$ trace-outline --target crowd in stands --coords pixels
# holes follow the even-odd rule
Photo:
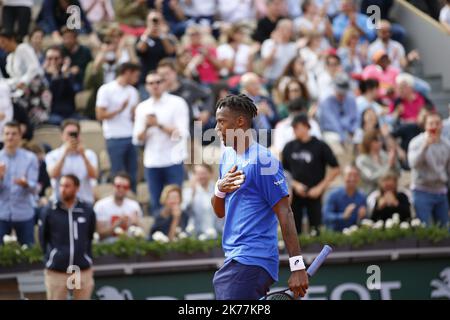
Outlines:
[[[392,1],[304,0],[41,0],[38,5],[32,0],[4,0],[0,41],[0,241],[14,230],[21,244],[33,244],[36,224],[45,231],[43,243],[56,248],[55,224],[60,223],[54,212],[84,210],[94,215],[89,222],[77,217],[77,232],[85,232],[92,222],[102,241],[114,241],[121,233],[144,228],[149,241],[165,237],[172,241],[182,233],[204,239],[219,237],[224,224],[214,216],[210,202],[217,176],[217,164],[186,162],[207,148],[217,151],[211,157],[219,161],[221,148],[216,137],[201,136],[215,127],[215,104],[229,93],[246,93],[259,109],[253,123],[259,142],[265,143],[282,162],[291,188],[292,207],[298,232],[319,233],[323,227],[341,231],[366,219],[386,221],[397,212],[403,222],[418,217],[424,224],[449,225],[450,146],[450,120],[439,114],[430,98],[431,85],[413,73],[412,67],[420,57],[419,51],[405,49],[405,39],[410,36],[402,26],[389,19]],[[60,127],[61,145],[38,139],[40,132]],[[380,5],[382,18],[377,27],[371,27],[367,9],[371,4]],[[102,126],[96,138],[104,142],[94,146],[84,131],[94,123]],[[444,1],[440,17],[441,24],[450,32],[450,1]],[[61,195],[71,188],[77,190],[77,200],[70,202]],[[47,252],[48,268],[61,257],[51,249]],[[104,184],[110,186],[108,195],[96,193]],[[149,199],[138,201],[138,192],[145,192]],[[89,229],[88,241],[92,241],[93,230]],[[105,156],[109,165],[104,172]]]

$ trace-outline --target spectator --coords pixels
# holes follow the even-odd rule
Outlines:
[[[28,34],[31,21],[32,15],[33,0],[4,0],[3,3],[2,18],[3,28],[5,32],[17,34],[19,42]],[[17,29],[15,28],[17,23]]]
[[[4,127],[8,122],[12,121],[13,117],[14,110],[11,98],[11,93],[10,89],[8,85],[4,79],[0,79],[0,132],[3,132]],[[4,148],[3,147],[3,135],[0,136],[0,149]]]
[[[390,22],[386,20],[381,20],[379,24],[378,32],[378,36],[377,40],[372,43],[369,47],[368,54],[369,59],[373,57],[375,53],[381,50],[385,51],[389,57],[392,66],[398,69],[403,69],[407,67],[413,62],[420,59],[420,57],[417,50],[413,50],[406,55],[405,49],[402,44],[395,40],[391,39],[391,32],[392,26]]]
[[[310,99],[309,93],[307,87],[301,82],[295,78],[291,78],[287,83],[285,87],[283,93],[279,94],[281,97],[281,103],[277,107],[277,111],[280,119],[285,119],[288,115],[288,110],[287,105],[293,100],[298,98],[302,98],[309,103]]]
[[[323,46],[323,36],[315,32],[311,32],[303,41],[303,39],[298,42],[300,46],[299,54],[304,61],[306,70],[312,73],[318,78],[324,70],[323,60],[325,49]],[[305,41],[307,42],[304,45],[300,42]]]
[[[314,1],[308,0],[304,0],[301,6],[303,13],[304,14],[297,18],[293,21],[294,25],[295,33],[303,36],[307,36],[312,33],[316,33],[321,35],[324,43],[324,45],[330,45],[328,39],[333,40],[333,36],[332,29],[331,25],[327,17],[325,12],[319,10],[318,5]]]
[[[315,70],[315,74],[317,78],[317,84],[318,98],[319,102],[327,98],[335,92],[334,81],[337,75],[344,72],[342,67],[341,60],[339,56],[335,54],[329,54],[325,56],[325,70],[319,65]]]
[[[341,44],[337,52],[338,55],[341,59],[344,71],[349,74],[358,74],[362,73],[363,69],[367,63],[366,64],[367,48],[367,42],[359,43],[359,33],[355,28],[349,27],[344,33],[341,40]]]
[[[414,77],[409,74],[404,73],[399,75],[396,79],[396,93],[397,97],[390,105],[389,109],[395,119],[400,122],[416,122],[421,109],[426,108],[430,110],[434,110],[434,107],[431,101],[430,101],[419,93],[414,90]]]
[[[148,14],[147,0],[123,0],[119,1],[114,1],[114,6],[116,17],[116,21],[119,22],[121,30],[126,34],[138,37],[144,33],[146,29],[146,18]]]
[[[356,225],[366,216],[366,195],[358,189],[358,185],[360,177],[358,169],[352,165],[347,165],[344,170],[344,185],[333,190],[328,194],[324,203],[323,215],[326,226],[331,230],[336,231],[343,231],[343,229]]]
[[[383,106],[377,102],[379,84],[376,79],[369,79],[365,80],[360,80],[359,88],[361,95],[356,98],[357,107],[358,115],[358,119],[362,120],[362,116],[365,111],[370,108],[374,111],[376,115],[379,119],[381,125],[387,124],[389,125],[393,124],[393,119],[388,113],[389,111],[387,107]]]
[[[94,202],[93,185],[98,175],[98,162],[96,154],[91,150],[85,148],[80,138],[80,124],[77,120],[68,119],[63,122],[61,126],[63,143],[62,146],[48,153],[45,159],[49,176],[51,180],[52,187],[54,191],[53,200],[60,199],[61,195],[57,193],[59,186],[58,182],[63,175],[72,174],[76,176],[80,181],[80,187],[78,191],[78,197],[81,201],[92,204]]]
[[[144,84],[146,75],[151,71],[156,69],[159,61],[174,54],[175,52],[175,46],[164,32],[162,16],[158,11],[151,11],[147,17],[147,27],[142,35],[137,42],[136,49],[141,65],[141,75],[140,84]]]
[[[353,142],[356,146],[361,144],[366,133],[373,131],[380,131],[384,137],[385,132],[389,133],[389,127],[384,126],[380,128],[379,118],[374,110],[375,109],[368,108],[362,112],[362,116],[361,114],[360,126],[355,132],[353,138]]]
[[[275,29],[278,22],[283,18],[284,18],[283,14],[284,4],[285,4],[283,0],[267,0],[266,3],[267,5],[266,16],[258,20],[256,28],[254,33],[252,37],[256,42],[262,43],[266,40],[270,38],[272,33]]]
[[[41,9],[37,18],[37,25],[43,29],[46,34],[52,36],[54,42],[58,43],[62,41],[62,33],[60,33],[61,28],[67,27],[67,23],[70,19],[73,12],[69,7],[74,6],[78,6],[78,11],[75,11],[80,15],[77,22],[81,23],[81,26],[77,27],[78,32],[82,34],[92,34],[92,40],[97,36],[94,33],[91,25],[87,18],[85,13],[82,9],[78,0],[44,0],[42,4]]]
[[[115,14],[112,0],[103,0],[99,1],[93,0],[80,0],[81,6],[83,11],[84,11],[88,21],[92,25],[98,29],[103,22],[104,24],[113,22],[115,18]]]
[[[61,28],[61,33],[63,41],[62,48],[64,57],[68,57],[71,63],[70,64],[71,72],[75,77],[75,81],[77,85],[77,92],[82,90],[84,77],[86,68],[89,63],[92,59],[91,50],[87,47],[79,43],[78,34],[76,30],[73,30],[66,27]]]
[[[278,23],[270,38],[264,41],[261,48],[261,56],[263,61],[264,75],[265,78],[271,85],[281,76],[289,61],[296,56],[298,49],[296,43],[292,41],[293,31],[293,26],[291,21],[287,19],[281,19]]]
[[[45,256],[45,282],[48,300],[66,300],[68,295],[68,283],[70,283],[73,272],[82,271],[76,274],[80,277],[76,283],[80,285],[72,290],[74,300],[90,300],[94,287],[94,282],[92,264],[92,244],[96,223],[96,218],[92,206],[77,199],[80,184],[80,180],[74,175],[63,175],[60,180],[59,185],[60,200],[47,207],[43,212],[39,220],[40,232],[40,244]]]
[[[318,96],[318,86],[316,77],[314,73],[306,69],[305,62],[301,56],[297,54],[288,64],[279,79],[276,87],[278,91],[278,99],[282,99],[281,97],[285,91],[287,83],[292,79],[295,79],[301,82],[306,88],[310,99],[317,100]]]
[[[442,124],[442,120],[439,114],[434,113],[427,116],[425,122],[425,132],[420,134],[411,141],[408,150],[408,160],[412,170],[411,181],[411,188],[413,192],[413,202],[417,217],[424,223],[429,225],[433,222],[439,224],[443,227],[447,227],[449,219],[448,214],[449,206],[447,196],[447,191],[450,173],[450,142],[441,138]]]
[[[389,19],[389,14],[394,2],[393,0],[361,0],[360,13],[370,16],[369,15],[373,14],[373,11],[368,10],[370,6],[376,5],[380,10],[381,15],[380,18],[386,21],[390,20]],[[406,32],[404,28],[399,24],[393,23],[391,27],[392,31],[392,39],[399,42],[403,42]]]
[[[408,221],[411,217],[411,212],[410,203],[408,197],[405,193],[398,191],[398,176],[396,172],[389,171],[381,176],[379,183],[379,190],[374,191],[375,197],[375,201],[373,209],[371,211],[371,220],[376,221],[381,220],[385,221],[390,218],[392,218],[395,213],[399,214],[400,220],[403,221]],[[369,198],[374,196],[370,195]]]
[[[440,12],[439,16],[439,20],[441,23],[444,29],[450,34],[450,0],[447,0],[445,6],[443,6]]]
[[[350,86],[348,77],[344,74],[336,75],[334,82],[334,93],[319,103],[318,115],[319,124],[322,130],[325,141],[330,145],[341,144],[347,143],[352,137],[358,125],[357,120],[357,116],[356,101],[354,97],[350,92]]]
[[[4,147],[0,152],[0,244],[3,244],[3,237],[11,233],[12,229],[14,229],[18,239],[19,243],[30,245],[34,244],[34,227],[35,223],[34,214],[34,201],[37,190],[38,170],[38,159],[34,154],[21,148],[21,134],[20,125],[15,122],[8,122],[3,129],[3,139]]]
[[[26,43],[18,43],[14,34],[2,32],[0,35],[0,48],[5,51],[8,55],[7,57],[6,70],[9,76],[7,80],[12,90],[25,90],[36,77],[42,76],[43,73],[36,55],[32,47]]]
[[[184,99],[188,105],[189,109],[189,121],[190,133],[193,138],[194,134],[194,121],[201,121],[204,128],[211,120],[214,105],[213,102],[213,98],[210,90],[200,86],[200,85],[195,82],[180,76],[177,73],[175,60],[169,58],[165,58],[159,62],[157,70],[158,74],[164,79],[164,84],[169,93],[180,97]]]
[[[29,43],[32,48],[33,48],[37,58],[38,58],[39,63],[42,65],[44,61],[45,57],[45,53],[43,47],[43,40],[45,35],[43,29],[36,27],[36,28],[32,30],[29,36]]]
[[[138,202],[127,197],[127,194],[131,188],[132,184],[130,176],[125,172],[119,172],[114,176],[113,181],[114,191],[113,195],[104,198],[95,203],[94,210],[96,214],[97,230],[101,239],[108,242],[116,240],[118,235],[116,228],[121,228],[120,232],[125,232],[126,234],[130,226],[140,227],[142,225],[141,221],[143,214]]]
[[[235,75],[241,75],[247,72],[251,72],[253,69],[253,65],[255,57],[259,50],[259,45],[251,46],[245,42],[245,32],[242,26],[237,24],[234,24],[226,31],[224,43],[217,48],[217,57],[221,64],[222,68],[220,73],[223,78]]]
[[[356,6],[353,0],[341,0],[341,13],[336,16],[333,20],[333,31],[336,41],[340,41],[346,29],[350,26],[354,28],[359,32],[361,40],[366,40],[370,42],[376,39],[376,35],[374,29],[367,16],[356,11]]]
[[[162,14],[170,29],[171,33],[180,38],[185,32],[186,26],[187,26],[186,17],[181,4],[181,0],[148,0],[149,8],[154,9]]]
[[[181,98],[165,92],[162,77],[153,72],[148,74],[146,80],[147,88],[152,97],[139,104],[135,112],[135,123],[133,133],[134,142],[145,146],[144,153],[144,160],[145,174],[149,190],[151,201],[151,211],[154,217],[160,207],[159,200],[162,190],[165,185],[171,184],[182,185],[184,174],[183,162],[187,155],[187,141],[189,134],[189,109],[186,102]]]
[[[261,84],[261,79],[256,73],[246,73],[241,78],[240,84],[241,88],[241,92],[245,94],[253,100],[258,109],[258,115],[253,120],[253,127],[257,132],[260,143],[266,146],[271,146],[271,130],[278,121],[278,117],[275,105],[270,97],[264,93]],[[267,141],[260,141],[265,138]]]
[[[191,216],[189,220],[187,230],[193,229],[193,233],[198,237],[202,234],[215,238],[217,235],[222,233],[222,223],[216,218],[211,205],[211,197],[214,193],[215,184],[212,178],[213,176],[213,168],[206,164],[194,165],[193,176],[191,180],[190,186],[183,191],[183,198],[187,206],[186,210],[190,213]]]
[[[308,112],[309,102],[303,98],[299,97],[289,102],[287,107],[289,112],[289,116],[276,124],[274,132],[274,138],[273,149],[276,151],[275,154],[279,154],[284,148],[287,143],[295,139],[295,136],[292,124],[293,119],[299,114],[306,113]],[[309,117],[309,124],[311,127],[310,131],[310,135],[320,140],[322,138],[320,128],[317,122],[313,118]]]
[[[307,115],[301,114],[293,118],[292,125],[296,139],[288,143],[284,148],[282,154],[282,161],[284,169],[290,173],[292,177],[292,182],[293,196],[292,205],[297,231],[301,234],[302,226],[302,220],[305,209],[308,217],[310,228],[318,232],[322,221],[321,208],[321,199],[323,194],[328,187],[339,174],[339,165],[333,153],[327,144],[310,135],[309,130],[311,129]],[[332,167],[326,175],[327,166]]]
[[[219,73],[221,66],[220,62],[217,57],[217,51],[215,45],[207,43],[206,39],[209,35],[207,29],[198,25],[191,25],[187,30],[187,43],[186,48],[190,54],[192,60],[188,66],[188,68],[192,74],[193,77],[197,78],[200,83],[207,85],[213,84],[219,80]]]
[[[132,139],[133,133],[134,113],[136,108],[139,103],[139,94],[137,90],[133,85],[137,84],[140,76],[140,66],[132,63],[124,63],[119,68],[116,80],[101,86],[97,95],[96,110],[97,120],[102,121],[104,135],[111,164],[111,174],[114,175],[121,171],[126,171],[130,176],[132,190],[136,193],[137,175],[137,164],[138,156],[136,148],[133,144]]]
[[[206,2],[202,0],[183,0],[182,3],[182,7],[187,19],[189,23],[198,24],[209,27],[213,25],[214,17],[216,10],[216,1],[211,2],[211,1]]]
[[[396,77],[401,73],[399,69],[391,65],[390,58],[385,50],[379,50],[373,54],[372,59],[374,63],[365,67],[362,74],[362,79],[366,80],[369,79],[374,79],[378,81],[380,86],[378,94],[378,98],[383,99],[386,101],[391,101],[394,91]]]
[[[404,123],[399,125],[391,132],[391,136],[396,140],[397,140],[400,147],[399,158],[401,161],[402,168],[406,170],[410,170],[409,166],[407,162],[407,154],[409,145],[411,140],[420,134],[424,131],[425,124],[425,120],[428,114],[432,113],[431,111],[426,109],[422,109],[418,117],[416,122]]]
[[[323,15],[328,15],[329,19],[334,19],[338,14],[340,11],[340,4],[341,0],[314,0],[314,1],[318,6],[320,10]]]
[[[60,47],[56,46],[55,47],[51,47],[47,50],[43,67],[45,73],[45,77],[49,85],[49,89],[52,96],[50,112],[48,123],[59,126],[65,119],[71,118],[75,119],[81,117],[76,113],[75,96],[77,86],[75,78],[76,75],[71,73],[70,62],[69,58],[64,59],[62,51]]]
[[[356,159],[356,165],[361,173],[362,179],[361,188],[367,195],[377,189],[379,179],[387,172],[391,170],[399,171],[396,149],[392,148],[386,153],[382,148],[382,138],[379,131],[370,131],[365,133],[361,146],[361,152]]]
[[[135,41],[130,37],[125,36],[119,28],[112,27],[108,30],[106,35],[103,40],[101,47],[94,60],[89,63],[86,69],[84,80],[84,90],[91,90],[86,107],[83,114],[91,119],[95,119],[95,107],[98,89],[103,85],[111,82],[115,80],[117,75],[117,69],[121,64],[130,62],[133,63],[138,63],[138,60],[134,44]]]
[[[177,185],[170,184],[164,187],[161,194],[160,203],[162,207],[150,232],[150,240],[157,231],[162,232],[171,241],[175,240],[179,231],[185,230],[188,220],[188,214],[181,209],[182,197],[182,189]]]
[[[244,21],[254,21],[256,17],[258,8],[255,0],[219,0],[217,6],[218,14],[220,17],[220,21],[231,24],[238,23]]]

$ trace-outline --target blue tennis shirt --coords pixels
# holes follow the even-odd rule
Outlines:
[[[268,149],[255,142],[242,155],[238,155],[232,148],[226,148],[220,164],[220,179],[235,165],[245,173],[245,180],[239,189],[232,193],[227,194],[225,200],[225,222],[222,243],[225,254],[225,264],[232,259],[246,265],[256,265],[265,269],[275,281],[278,281],[278,268],[279,264],[277,230],[278,222],[276,215],[272,208],[283,198],[288,196],[288,188],[281,163],[273,156]]]

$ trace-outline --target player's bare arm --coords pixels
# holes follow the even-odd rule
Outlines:
[[[299,256],[301,251],[294,219],[293,213],[289,204],[288,197],[283,197],[273,208],[278,218],[281,228],[283,238],[287,250],[290,257]],[[293,271],[288,281],[289,287],[294,294],[295,298],[302,297],[306,294],[308,287],[308,278],[306,270]]]

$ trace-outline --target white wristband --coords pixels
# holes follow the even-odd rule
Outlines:
[[[215,189],[214,193],[216,197],[223,199],[226,197],[226,193],[225,192],[221,192],[218,188],[218,180],[215,185]]]
[[[302,256],[293,256],[295,257],[290,257],[289,260],[290,268],[291,272],[302,270],[306,269]]]

